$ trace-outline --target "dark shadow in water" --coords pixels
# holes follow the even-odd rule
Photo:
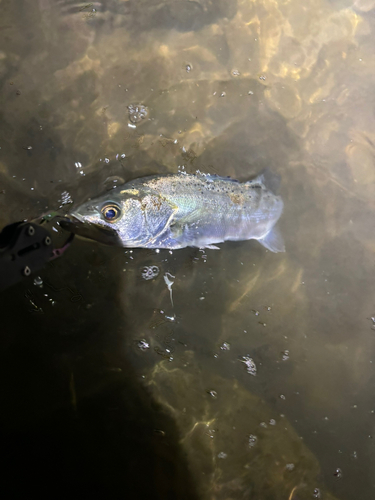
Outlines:
[[[122,498],[192,499],[197,498],[181,447],[175,422],[155,403],[136,377],[132,368],[124,357],[122,317],[113,298],[118,294],[118,284],[108,249],[83,241],[77,241],[71,251],[70,259],[58,261],[43,273],[43,289],[35,286],[32,279],[8,290],[1,295],[2,313],[2,328],[0,358],[2,411],[0,441],[3,469],[1,490],[9,498],[38,493],[39,497],[49,496],[66,498],[71,495]],[[87,260],[91,263],[92,276],[87,280]],[[98,293],[100,297],[97,308],[93,302]],[[56,302],[54,306],[49,302],[52,297]],[[74,287],[78,282],[80,289]]]

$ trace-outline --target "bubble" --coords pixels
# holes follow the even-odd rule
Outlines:
[[[68,191],[64,191],[61,193],[61,197],[59,200],[60,204],[61,203],[60,207],[68,204],[72,204],[73,202],[73,198],[72,200],[71,196]]]
[[[218,454],[218,458],[223,459],[227,458],[227,454],[225,452],[221,452]]]
[[[211,391],[207,391],[207,392],[213,399],[217,399],[217,392],[214,390],[209,390]]]
[[[159,268],[156,266],[146,266],[142,268],[141,274],[142,278],[146,280],[150,280],[156,278],[159,274]]]
[[[214,438],[216,431],[215,429],[208,429],[208,430],[205,434],[211,438],[212,439]]]
[[[109,158],[106,157],[104,160],[104,161],[107,165],[110,161]]]
[[[165,435],[165,431],[164,431],[160,429],[154,429],[154,434],[158,435],[162,437],[166,436]]]
[[[249,92],[248,90],[248,95],[254,95],[254,92],[250,90]]]
[[[220,97],[225,97],[226,96],[226,92],[224,90],[222,93],[221,91]]]
[[[333,475],[338,479],[341,479],[342,477],[342,470],[339,468],[337,468],[334,473]]]
[[[41,277],[39,276],[38,276],[34,279],[33,283],[35,286],[42,287],[43,285],[43,281]]]
[[[320,499],[321,497],[321,493],[319,488],[315,488],[313,491],[313,498]]]
[[[148,117],[148,108],[140,104],[136,105],[132,104],[128,106],[129,118],[129,120],[134,124],[141,122],[143,120]]]
[[[187,64],[186,67],[186,72],[188,73],[192,70],[192,66],[189,64]]]
[[[235,70],[231,70],[233,71],[231,72],[233,76],[240,76],[240,71],[236,69],[233,69]]]
[[[150,345],[146,340],[142,339],[138,341],[137,346],[141,351],[144,351],[150,348]]]
[[[249,436],[248,443],[250,448],[254,447],[256,444],[258,439],[257,436],[250,434]]]
[[[289,350],[285,350],[281,352],[281,355],[282,361],[285,361],[289,360]]]
[[[253,359],[248,355],[247,356],[243,356],[239,361],[240,361],[245,364],[247,373],[248,373],[251,375],[256,376],[257,372],[257,368],[255,363]]]
[[[229,351],[230,349],[230,344],[226,342],[223,342],[221,346],[220,347],[221,350],[225,351]]]
[[[285,400],[286,399],[285,395],[281,394],[279,397],[281,398],[279,399]]]
[[[269,424],[273,426],[276,425],[276,420],[274,419],[270,419]]]

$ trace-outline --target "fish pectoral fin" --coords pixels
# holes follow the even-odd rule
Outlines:
[[[172,223],[170,227],[170,231],[173,238],[177,240],[181,239],[182,238],[187,241],[193,241],[197,238],[198,234],[196,228],[186,223],[177,222],[175,223],[174,224],[172,220]]]
[[[179,208],[164,198],[151,195],[145,196],[142,201],[142,206],[145,215],[145,219],[151,235],[150,241],[158,238],[161,234],[165,232],[172,222],[173,219]]]
[[[264,247],[271,251],[275,253],[280,252],[285,252],[285,246],[283,238],[278,228],[273,227],[270,232],[266,234],[266,236],[258,240]]]
[[[177,242],[184,246],[199,247],[198,240],[199,242],[201,230],[195,223],[191,224],[183,220],[172,222],[170,229],[170,233],[172,238]]]
[[[192,210],[188,215],[186,215],[182,218],[172,220],[170,226],[171,233],[174,238],[180,238],[183,234],[185,238],[190,239],[196,239],[199,233],[199,228],[197,224],[197,219],[199,218],[200,212],[196,210]]]
[[[172,238],[177,242],[184,246],[197,247],[201,249],[220,250],[218,246],[212,244],[208,244],[202,243],[202,241],[199,228],[185,224],[177,224],[171,226],[170,231]]]

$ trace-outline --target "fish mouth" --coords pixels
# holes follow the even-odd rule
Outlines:
[[[79,215],[80,214],[72,213],[60,220],[59,225],[65,230],[87,239],[93,240],[111,246],[123,246],[116,230],[101,225],[89,222]]]

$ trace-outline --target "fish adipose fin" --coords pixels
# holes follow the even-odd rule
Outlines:
[[[264,237],[258,240],[264,247],[271,251],[275,253],[280,252],[285,252],[285,246],[283,238],[278,228],[273,227],[271,231]]]

